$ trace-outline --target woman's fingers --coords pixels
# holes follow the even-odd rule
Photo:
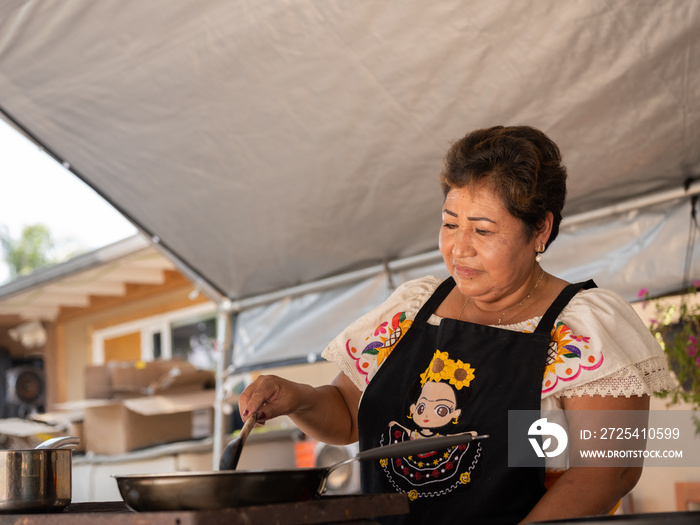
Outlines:
[[[293,403],[290,403],[290,392],[292,383],[275,376],[260,376],[239,395],[239,405],[242,419],[245,421],[252,413],[258,412],[257,422],[262,424],[267,420],[281,415],[288,414],[292,409]]]

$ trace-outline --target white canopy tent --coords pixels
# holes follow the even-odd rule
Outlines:
[[[334,1],[152,0],[9,0],[0,4],[0,114],[113,204],[221,305],[223,334],[228,312],[237,312],[235,366],[239,368],[315,356],[337,330],[381,300],[398,281],[427,272],[443,272],[436,249],[441,197],[436,180],[448,143],[475,128],[501,124],[528,124],[541,128],[559,144],[569,171],[569,195],[561,236],[545,255],[545,268],[571,281],[592,278],[632,300],[643,286],[655,295],[678,289],[700,266],[687,249],[697,244],[691,226],[691,196],[699,192],[693,180],[700,171],[700,3],[690,0],[593,0],[564,2],[553,0]]]

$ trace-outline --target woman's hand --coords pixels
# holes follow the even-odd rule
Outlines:
[[[238,402],[242,420],[247,420],[254,411],[258,413],[257,421],[261,424],[270,419],[286,414],[304,433],[313,438],[331,444],[348,444],[357,440],[357,412],[361,391],[341,372],[330,385],[316,387],[287,380],[277,376],[261,375],[240,394]]]
[[[254,412],[258,412],[258,422],[262,424],[267,420],[283,415],[288,415],[305,408],[312,403],[313,388],[308,385],[293,382],[277,376],[261,375],[256,379],[240,394],[238,402],[241,412],[241,416],[244,421]]]

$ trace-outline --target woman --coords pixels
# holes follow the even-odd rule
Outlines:
[[[573,285],[543,271],[539,264],[545,251],[557,236],[566,194],[566,174],[557,145],[533,127],[497,127],[473,131],[450,147],[441,176],[444,198],[439,246],[451,278],[441,281],[430,276],[402,284],[385,303],[348,327],[326,349],[323,357],[336,363],[341,371],[331,385],[315,388],[271,376],[260,376],[239,396],[243,419],[259,409],[261,422],[286,413],[309,436],[332,445],[359,441],[362,450],[393,441],[465,432],[487,433],[491,437],[433,455],[362,464],[363,491],[370,492],[400,491],[410,494],[411,514],[393,519],[402,523],[436,522],[513,523],[607,513],[637,482],[642,467],[574,467],[548,460],[550,489],[545,491],[543,468],[508,468],[507,410],[647,410],[651,393],[666,388],[670,380],[661,349],[628,304],[614,293],[596,288],[592,282]]]

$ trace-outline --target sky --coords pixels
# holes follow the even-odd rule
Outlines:
[[[88,250],[94,250],[135,234],[136,228],[92,189],[0,118],[0,229],[6,229],[14,240],[19,238],[25,225],[43,224],[49,228],[53,239],[66,246]],[[0,286],[9,280],[9,270],[0,256]]]

